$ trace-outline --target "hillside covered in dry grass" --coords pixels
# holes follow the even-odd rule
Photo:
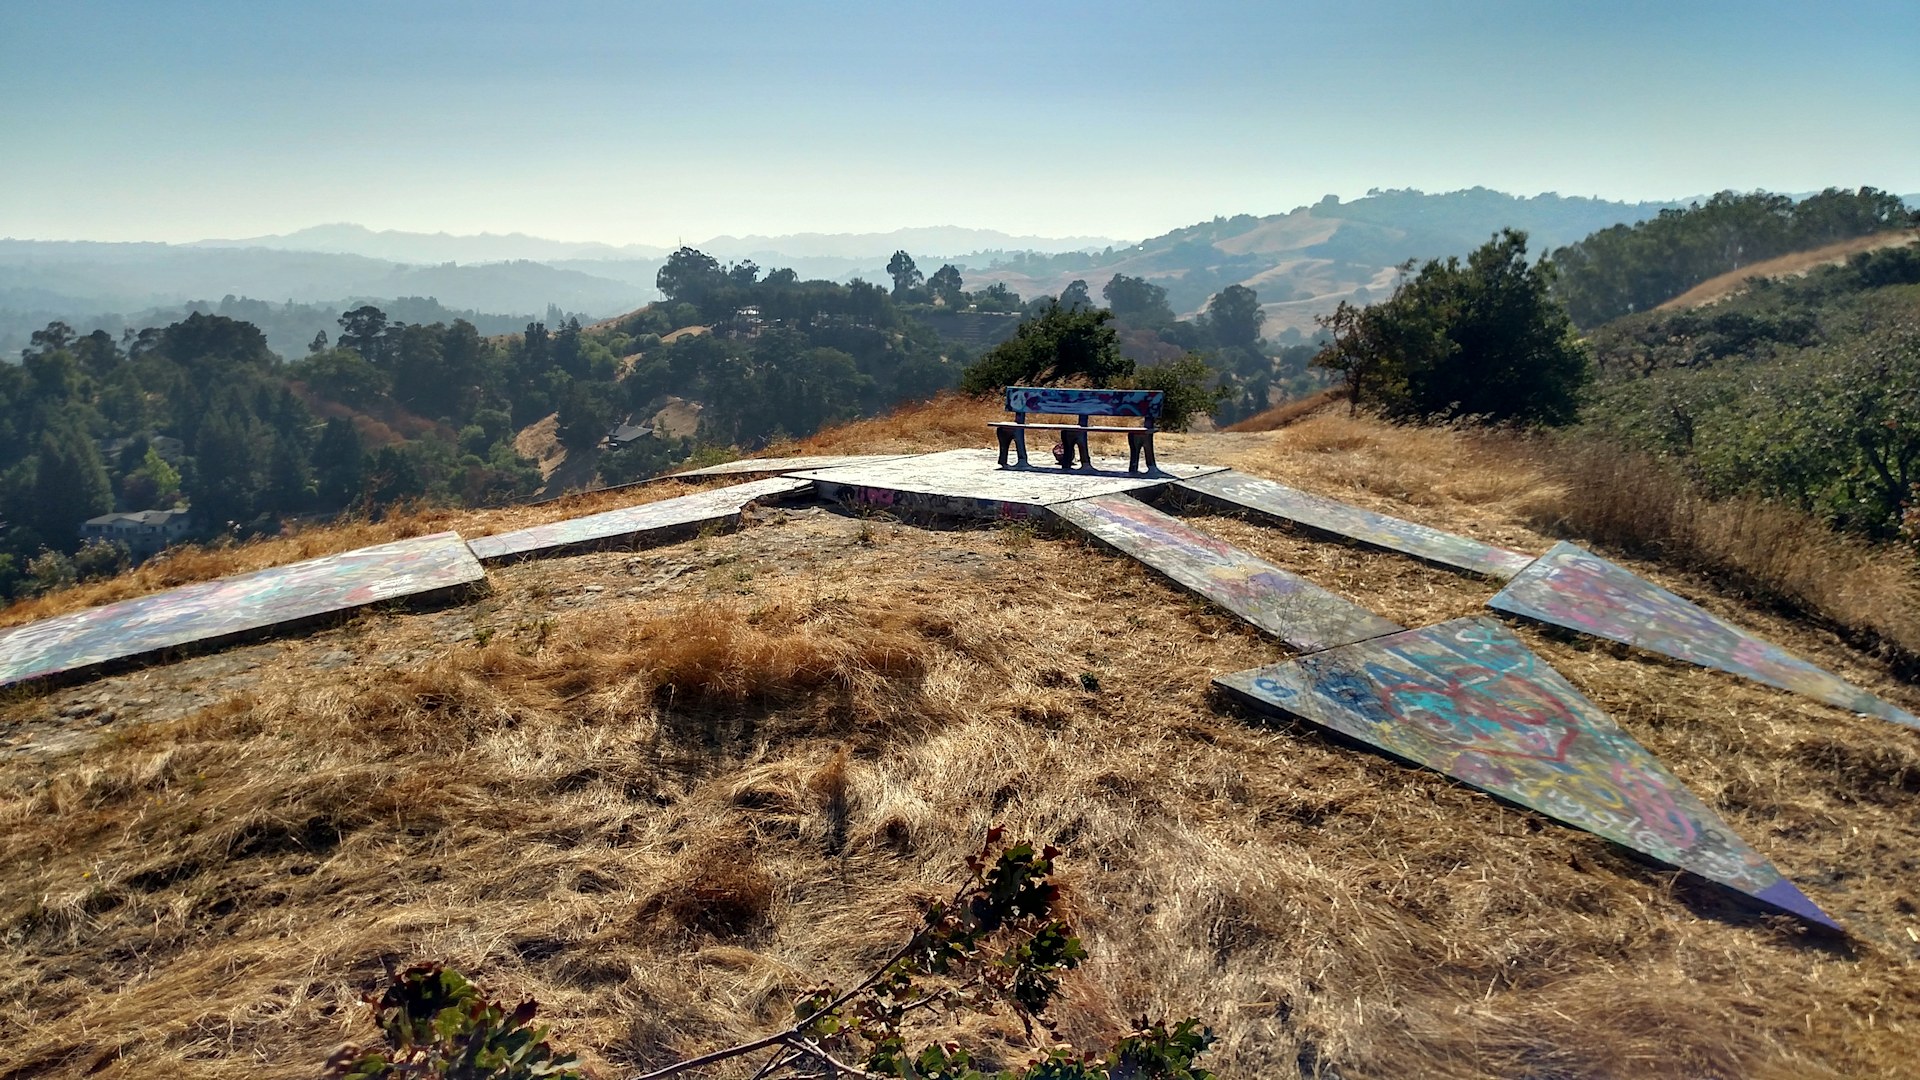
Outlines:
[[[848,985],[900,940],[919,900],[942,893],[990,824],[1062,846],[1067,911],[1094,956],[1067,981],[1062,1038],[1098,1045],[1141,1013],[1203,1016],[1223,1037],[1209,1063],[1224,1077],[1891,1077],[1910,1075],[1920,1008],[1920,734],[1718,674],[1524,626],[1516,630],[1854,934],[1824,939],[1599,840],[1315,731],[1234,715],[1207,693],[1211,676],[1285,658],[1285,649],[1123,560],[1027,526],[934,530],[804,508],[760,510],[744,531],[641,552],[605,552],[495,568],[484,600],[435,612],[375,612],[337,628],[11,698],[0,715],[0,1077],[311,1077],[335,1046],[370,1033],[363,994],[393,965],[434,958],[461,968],[502,999],[528,995],[598,1077],[625,1076],[783,1024],[792,995],[826,977]],[[1548,446],[1441,428],[1395,429],[1333,407],[1273,431],[1165,437],[1164,460],[1214,462],[1509,547],[1541,552],[1558,536],[1593,540],[1654,580],[1911,710],[1920,690],[1896,675],[1917,606],[1910,564],[1851,547],[1872,587],[1764,597],[1698,554],[1765,530],[1728,510],[1648,505],[1664,496]],[[477,535],[686,491],[669,483],[503,512],[428,512],[170,558],[128,577],[9,609],[7,624],[212,576],[446,527]],[[1495,584],[1226,517],[1196,524],[1407,626],[1480,612]],[[824,433],[773,453],[888,452],[985,444],[992,405],[950,400]],[[1817,592],[1830,539],[1770,518],[1777,570]],[[1017,1025],[960,1032],[1013,1063],[1029,1045]],[[1636,503],[1668,524],[1663,548],[1620,532]]]

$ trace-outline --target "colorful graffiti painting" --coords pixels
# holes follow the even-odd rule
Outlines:
[[[793,472],[789,475],[842,487],[892,491],[903,495],[942,496],[985,503],[1016,503],[1031,506],[1043,506],[1074,499],[1159,487],[1178,479],[1219,471],[1219,467],[1161,463],[1157,476],[1129,475],[1123,459],[1096,458],[1092,472],[1066,472],[1053,468],[1025,470],[999,468],[993,449],[959,449],[861,465]]]
[[[734,522],[744,506],[756,500],[795,494],[811,488],[809,481],[775,477],[475,539],[469,542],[474,554],[484,562],[555,555],[611,546],[634,546],[667,542],[709,525]]]
[[[1164,404],[1165,392],[1152,390],[1078,389],[1056,387],[1007,387],[1006,392],[1006,409],[1017,414],[1086,415],[1158,419]]]
[[[1178,489],[1198,495],[1203,501],[1233,511],[1249,511],[1324,534],[1407,555],[1436,564],[1500,579],[1509,579],[1533,562],[1533,557],[1305,492],[1276,482],[1231,471],[1226,471],[1179,482]]]
[[[1718,669],[1848,710],[1919,728],[1920,719],[1790,653],[1713,616],[1696,605],[1580,547],[1562,541],[1488,602],[1496,610],[1638,647],[1706,667]]]
[[[1522,805],[1825,926],[1840,927],[1735,833],[1656,759],[1503,626],[1489,619],[1454,620],[1215,679],[1216,684],[1255,707],[1298,717]]]
[[[1404,628],[1232,545],[1197,530],[1124,494],[1061,503],[1048,509],[1059,519],[1142,563],[1189,590],[1230,611],[1296,649],[1308,652],[1397,632]]]
[[[55,674],[71,674],[169,649],[211,645],[223,639],[289,625],[383,601],[404,598],[419,599],[484,582],[484,571],[457,533],[448,532],[381,545],[180,588],[29,624],[0,634],[0,685]]]

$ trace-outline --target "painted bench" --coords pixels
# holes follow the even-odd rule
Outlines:
[[[1157,470],[1152,439],[1166,399],[1163,391],[1042,387],[1007,387],[1005,408],[1014,414],[1016,420],[992,422],[999,439],[999,465],[1006,468],[1009,445],[1017,450],[1017,467],[1029,467],[1025,436],[1028,430],[1057,431],[1066,449],[1065,468],[1073,468],[1077,454],[1081,469],[1091,470],[1092,466],[1087,440],[1090,433],[1125,434],[1129,442],[1129,473],[1138,472],[1144,455],[1145,471],[1151,473]],[[1078,416],[1078,424],[1027,423],[1028,413]],[[1139,417],[1143,426],[1092,426],[1091,417]]]

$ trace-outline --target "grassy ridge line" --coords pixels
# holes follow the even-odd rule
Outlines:
[[[1899,233],[1876,233],[1851,238],[1810,250],[1785,254],[1716,276],[1657,306],[1654,310],[1665,311],[1702,306],[1713,303],[1745,290],[1747,281],[1753,277],[1778,278],[1804,274],[1820,266],[1842,263],[1851,255],[1920,242],[1920,230]]]

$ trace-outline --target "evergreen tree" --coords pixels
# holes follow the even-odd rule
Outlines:
[[[1161,327],[1175,323],[1175,315],[1167,300],[1166,290],[1143,279],[1117,273],[1103,288],[1103,295],[1116,320],[1126,325],[1140,327]]]
[[[325,505],[338,508],[352,505],[361,495],[365,471],[364,452],[360,436],[352,421],[335,416],[327,421],[312,456],[319,497]]]
[[[38,441],[31,500],[32,526],[45,544],[64,552],[72,552],[79,546],[79,530],[83,521],[114,509],[111,482],[94,443],[70,416],[63,413],[51,416]]]
[[[210,527],[250,521],[260,509],[260,498],[265,491],[271,462],[271,439],[257,419],[228,396],[206,418],[199,428],[187,490],[198,524]]]
[[[384,367],[386,360],[388,318],[382,310],[372,305],[364,305],[341,315],[338,321],[341,329],[337,341],[338,347],[353,350],[370,363]]]
[[[965,296],[962,277],[958,269],[951,264],[946,264],[934,273],[927,283],[929,291],[947,309],[954,310],[964,306]]]
[[[1545,263],[1527,264],[1525,233],[1505,229],[1471,255],[1464,267],[1457,258],[1430,261],[1386,302],[1361,310],[1342,303],[1337,313],[1319,320],[1335,337],[1314,362],[1345,373],[1356,404],[1375,404],[1392,416],[1415,418],[1479,416],[1490,420],[1558,424],[1572,421],[1591,373],[1587,350],[1575,335],[1565,310],[1549,293],[1553,272]]]
[[[1112,312],[1104,309],[1072,311],[1052,302],[1041,316],[1023,321],[1009,340],[995,347],[966,369],[961,378],[962,390],[980,395],[1010,385],[1084,378],[1097,386],[1105,386],[1133,372],[1134,364],[1120,354]]]
[[[268,472],[265,506],[274,511],[303,511],[311,505],[315,492],[312,473],[306,449],[299,439],[285,434],[273,439]]]
[[[894,283],[892,297],[897,303],[909,299],[911,294],[923,284],[924,278],[910,255],[905,250],[898,250],[892,256],[886,268]]]

